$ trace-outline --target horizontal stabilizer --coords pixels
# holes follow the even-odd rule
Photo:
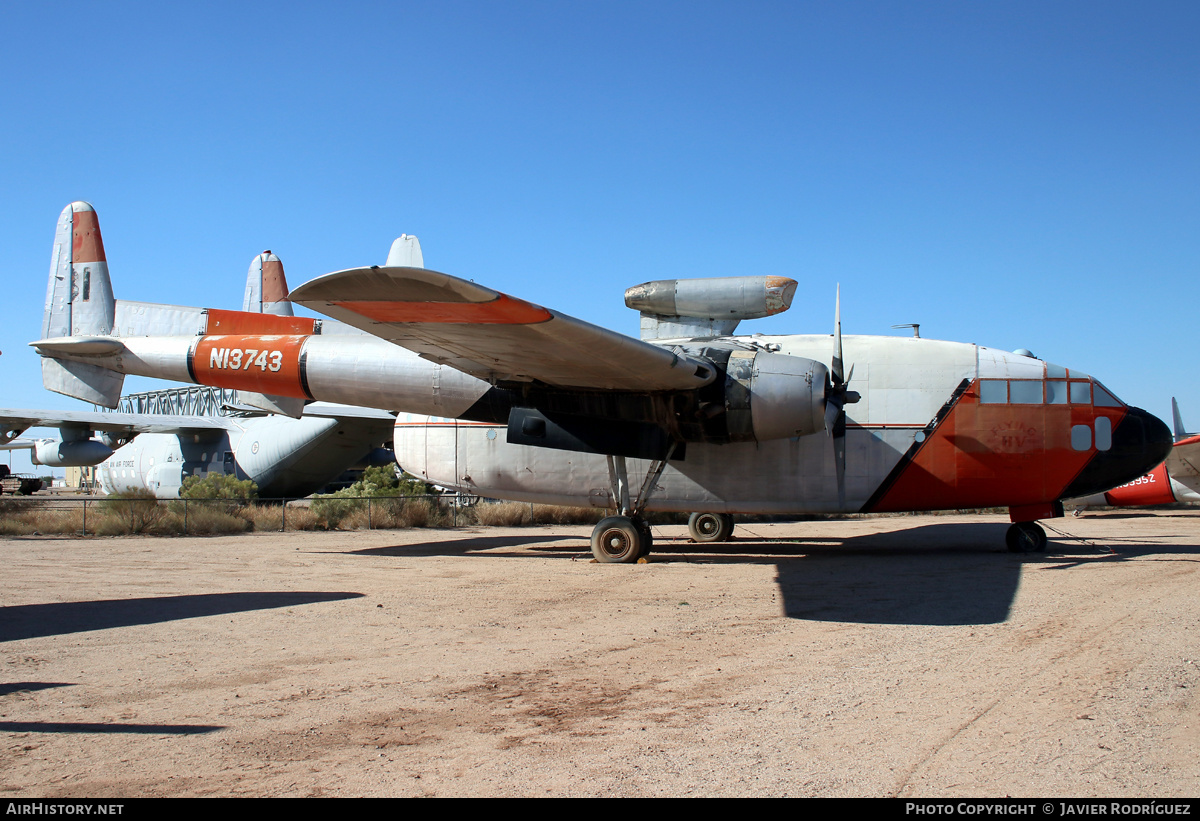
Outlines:
[[[77,337],[62,337],[38,340],[30,344],[41,354],[52,356],[56,354],[75,356],[100,356],[118,353],[124,349],[122,342],[111,337],[94,337],[81,336]]]

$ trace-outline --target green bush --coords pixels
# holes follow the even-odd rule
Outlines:
[[[229,499],[249,501],[257,498],[258,490],[256,483],[251,480],[239,480],[233,475],[217,474],[213,473],[203,477],[189,476],[184,479],[180,494],[181,498],[198,500],[217,499]]]
[[[342,525],[356,527],[366,523],[367,527],[382,526],[421,526],[430,520],[433,506],[429,504],[415,504],[418,500],[404,498],[428,494],[428,485],[412,477],[401,479],[391,465],[365,469],[361,479],[344,489],[331,494],[313,496],[311,512],[329,528],[336,528]],[[373,500],[392,500],[382,504]],[[370,507],[370,522],[366,519]],[[369,506],[367,496],[372,500]]]

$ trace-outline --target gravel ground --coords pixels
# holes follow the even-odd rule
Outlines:
[[[1046,555],[1016,556],[1004,552],[1005,519],[993,516],[908,517],[739,526],[738,541],[715,549],[686,544],[684,527],[658,527],[653,561],[633,567],[591,563],[587,526],[268,534],[208,538],[4,539],[0,627],[5,672],[0,680],[0,787],[9,797],[258,796],[898,796],[1171,797],[1200,795],[1200,723],[1196,693],[1200,670],[1200,510],[1109,512],[1051,523],[1087,543],[1055,536]]]

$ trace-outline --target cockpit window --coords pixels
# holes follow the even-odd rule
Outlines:
[[[1015,404],[1043,404],[1043,382],[1039,380],[1013,380],[1009,382],[1010,403]]]
[[[1093,401],[1095,406],[1100,407],[1123,407],[1123,403],[1109,392],[1098,382],[1094,382],[1094,392]]]
[[[1044,381],[1035,379],[979,379],[979,401],[984,404],[1039,404],[1062,405],[1068,404],[1081,405],[1093,405],[1097,407],[1124,407],[1124,404],[1099,383],[1089,379],[1048,379]]]
[[[981,380],[980,385],[980,399],[981,403],[990,404],[1007,404],[1007,380]]]

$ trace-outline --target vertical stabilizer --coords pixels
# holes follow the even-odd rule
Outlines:
[[[92,204],[74,201],[63,210],[58,221],[52,254],[42,333],[43,339],[79,336],[111,336],[114,325],[115,305],[98,218]],[[117,407],[125,375],[95,365],[56,359],[43,353],[42,367],[44,387],[52,391],[108,407]]]
[[[1185,429],[1176,399],[1173,396],[1172,401],[1173,423],[1174,429],[1175,441],[1179,441],[1183,439],[1188,438],[1188,434]]]
[[[98,218],[93,206],[85,202],[73,202],[62,211],[57,226],[50,270],[43,326],[43,338],[75,336],[103,336],[112,334],[115,305]]]
[[[393,242],[386,263],[386,267],[401,267],[424,268],[423,257],[418,237],[403,234]]]
[[[288,316],[294,315],[291,303],[287,301],[289,290],[287,285],[282,261],[268,249],[255,257],[248,270],[246,288],[243,306],[243,311]]]

